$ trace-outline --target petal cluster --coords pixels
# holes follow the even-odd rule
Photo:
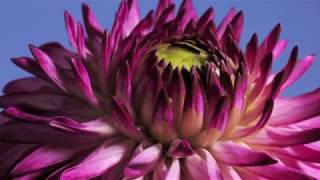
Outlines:
[[[184,0],[178,10],[172,0],[160,0],[156,10],[151,10],[145,17],[141,18],[136,0],[122,0],[110,31],[102,29],[90,8],[84,4],[82,10],[84,23],[77,22],[66,10],[64,14],[67,34],[73,50],[68,50],[55,41],[38,46],[29,45],[33,57],[18,57],[11,60],[19,67],[33,75],[12,81],[6,85],[0,98],[0,106],[3,110],[0,115],[0,179],[51,179],[72,180],[101,179],[105,180],[124,179],[151,179],[158,180],[201,179],[205,180],[258,179],[288,179],[299,180],[320,178],[320,88],[304,94],[293,97],[281,97],[282,93],[304,74],[316,58],[313,54],[299,60],[297,47],[293,48],[287,63],[283,69],[276,73],[271,72],[273,63],[287,46],[287,41],[280,39],[281,27],[278,23],[260,44],[255,33],[244,49],[239,47],[244,21],[243,12],[231,8],[220,24],[214,24],[214,9],[210,8],[198,17],[191,0]],[[174,56],[167,54],[163,47],[172,49]],[[188,52],[188,56],[179,53]]]

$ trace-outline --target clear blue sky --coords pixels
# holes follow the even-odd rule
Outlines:
[[[0,0],[0,88],[2,89],[7,82],[14,79],[28,75],[28,74],[14,66],[9,59],[16,56],[29,55],[27,44],[31,43],[37,45],[50,41],[59,41],[65,46],[69,47],[65,31],[63,17],[63,12],[66,9],[79,20],[81,20],[80,10],[81,2],[85,2],[89,4],[95,12],[102,25],[106,27],[111,27],[114,17],[115,12],[119,4],[119,0],[106,0],[88,1],[68,0],[45,1],[35,0],[31,1],[23,0]],[[220,21],[229,8],[234,7],[239,10],[243,10],[245,15],[245,31],[241,44],[243,48],[252,33],[257,32],[260,40],[280,21],[283,27],[282,38],[289,40],[289,47],[281,57],[273,69],[278,70],[286,63],[290,50],[294,45],[298,45],[300,49],[300,57],[313,53],[320,56],[320,1],[316,0],[220,0],[216,1],[212,0],[195,0],[194,4],[199,14],[210,6],[214,7],[216,14],[216,20]],[[320,58],[319,56],[308,73],[285,93],[285,95],[296,95],[316,88],[320,86]],[[143,16],[158,3],[154,0],[140,0],[139,2]],[[182,1],[175,1],[179,4]]]

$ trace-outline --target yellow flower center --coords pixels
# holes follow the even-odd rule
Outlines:
[[[178,42],[170,44],[168,43],[162,44],[157,47],[156,55],[160,60],[164,59],[166,62],[171,63],[171,64],[174,68],[179,67],[177,68],[182,68],[183,66],[188,70],[190,70],[192,66],[197,66],[199,67],[204,65],[208,62],[209,58],[209,53],[203,49],[197,46],[197,45],[194,41],[190,40],[186,40],[184,41]]]

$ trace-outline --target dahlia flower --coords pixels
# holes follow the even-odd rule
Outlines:
[[[242,12],[231,9],[218,26],[213,20],[213,9],[210,8],[198,17],[190,0],[183,1],[180,8],[175,12],[175,4],[169,0],[160,0],[155,11],[150,11],[144,18],[140,18],[136,0],[122,0],[111,30],[103,30],[88,6],[84,4],[82,8],[84,25],[78,22],[66,11],[64,15],[66,28],[72,50],[68,50],[58,43],[52,42],[39,46],[29,45],[33,57],[20,57],[12,59],[15,64],[34,76],[15,80],[7,84],[4,89],[4,95],[0,97],[0,106],[3,110],[0,116],[0,179],[46,179],[77,180],[94,179],[113,180],[117,179],[192,180],[237,180],[242,179],[249,180],[278,179],[299,180],[320,178],[320,89],[294,97],[282,97],[281,93],[297,80],[310,66],[315,58],[313,54],[298,60],[298,47],[293,48],[287,64],[280,72],[274,74],[271,70],[273,62],[286,47],[287,41],[279,39],[281,28],[278,24],[260,44],[255,33],[244,50],[239,47],[244,18]]]

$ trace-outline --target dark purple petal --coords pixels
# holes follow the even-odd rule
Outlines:
[[[225,32],[225,31],[227,27],[235,16],[236,14],[236,10],[233,8],[231,8],[228,12],[227,14],[219,25],[217,29],[217,33],[219,40],[222,37]]]
[[[103,33],[99,24],[94,14],[90,8],[87,4],[82,4],[82,9],[83,19],[86,30],[88,33],[89,37],[103,36],[102,35]]]

